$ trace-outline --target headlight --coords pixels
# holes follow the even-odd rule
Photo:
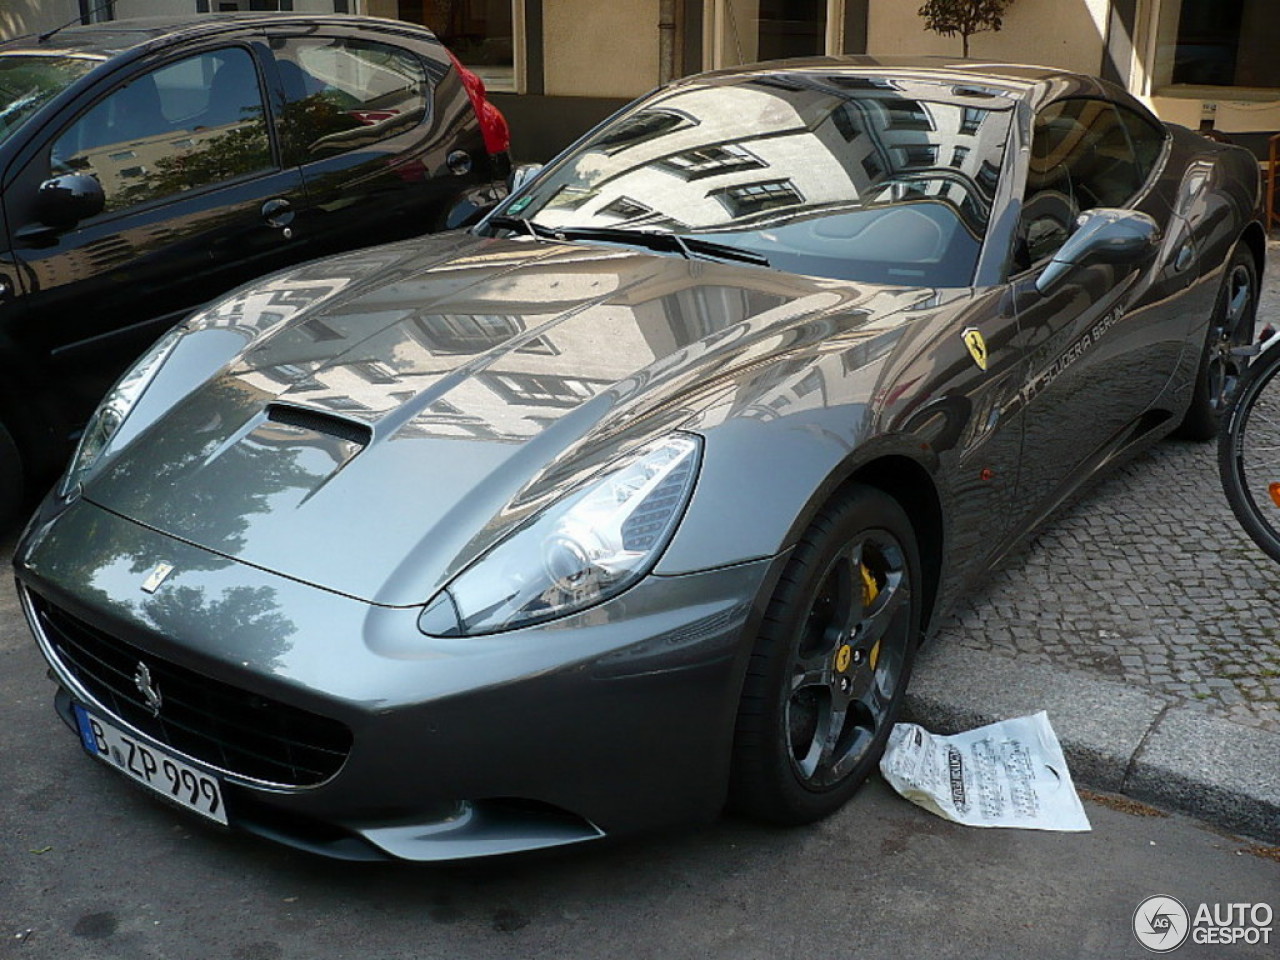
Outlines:
[[[675,435],[644,446],[613,463],[582,486],[534,517],[458,574],[425,608],[418,622],[424,633],[435,636],[468,636],[516,628],[575,612],[620,593],[648,573],[669,541],[692,493],[700,456],[700,441],[691,435]]]
[[[184,326],[171,330],[159,339],[121,378],[102,401],[85,428],[74,456],[59,488],[59,495],[65,499],[74,492],[94,466],[105,447],[116,433],[155,375],[186,331]]]

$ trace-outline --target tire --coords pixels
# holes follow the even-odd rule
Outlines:
[[[23,463],[18,449],[5,425],[0,422],[0,532],[7,531],[16,518],[24,497],[24,472]]]
[[[1259,288],[1256,266],[1250,250],[1238,244],[1228,264],[1217,299],[1199,364],[1191,402],[1177,431],[1177,436],[1187,440],[1208,441],[1216,438],[1224,414],[1239,386],[1247,360],[1235,351],[1252,343]]]
[[[1235,515],[1247,533],[1268,556],[1280,563],[1280,458],[1275,455],[1280,446],[1280,343],[1270,348],[1250,366],[1225,420],[1218,447],[1219,472],[1224,492]]]
[[[788,824],[810,823],[831,814],[847,801],[876,766],[903,701],[919,639],[921,618],[920,563],[912,526],[898,502],[878,489],[858,485],[822,510],[797,544],[769,603],[750,662],[739,707],[733,755],[730,806],[738,811],[769,822]]]

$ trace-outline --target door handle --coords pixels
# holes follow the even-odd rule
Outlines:
[[[277,228],[287,228],[294,218],[294,212],[288,200],[283,198],[273,198],[265,202],[261,209],[261,214],[267,225]],[[287,231],[290,236],[292,231]]]

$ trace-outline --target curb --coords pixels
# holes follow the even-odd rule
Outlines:
[[[1002,655],[945,644],[930,644],[920,651],[902,717],[937,733],[952,734],[999,720],[1046,710],[1063,748],[1076,784],[1127,796],[1195,816],[1222,829],[1280,845],[1280,735],[1228,721],[1179,702],[1125,684],[1041,663],[1024,663]]]

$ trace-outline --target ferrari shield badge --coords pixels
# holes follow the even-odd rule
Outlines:
[[[969,327],[962,332],[962,336],[968,351],[979,368],[985,372],[988,367],[988,352],[984,337],[977,328]]]

